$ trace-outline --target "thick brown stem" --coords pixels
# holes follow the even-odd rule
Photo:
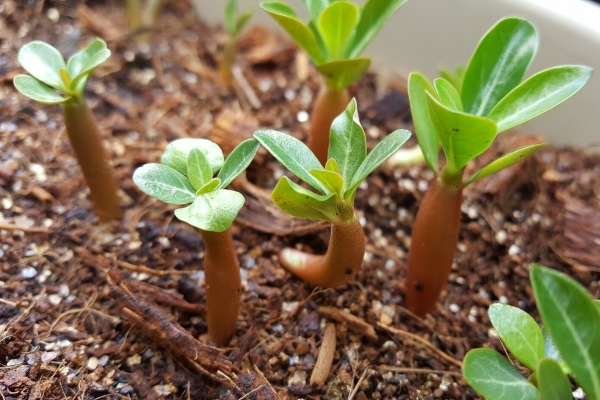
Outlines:
[[[332,288],[342,286],[352,279],[361,267],[365,251],[365,239],[363,230],[356,216],[352,221],[332,225],[329,247],[325,255],[315,255],[289,248],[283,249],[279,255],[281,264],[291,272],[310,284],[327,288]]]
[[[208,331],[210,340],[220,345],[227,344],[234,332],[239,311],[241,295],[241,280],[239,264],[235,252],[231,235],[229,231],[219,232],[213,232],[201,230],[201,234],[204,240],[206,249],[204,261]]]
[[[350,100],[347,89],[333,89],[323,86],[314,104],[311,116],[311,132],[308,142],[308,146],[323,166],[327,161],[330,130],[333,120],[345,110]]]
[[[427,313],[432,311],[443,287],[449,276],[456,248],[459,233],[462,193],[462,187],[451,187],[443,185],[436,178],[426,194],[419,209],[413,226],[411,244],[408,259],[406,306],[408,310],[422,317]]]
[[[113,169],[110,163],[103,145],[100,131],[93,115],[83,99],[79,101],[72,101],[64,104],[64,114],[67,133],[78,162],[90,191],[90,195],[100,222],[105,222],[118,219],[120,215],[118,196],[118,186],[114,176]]]

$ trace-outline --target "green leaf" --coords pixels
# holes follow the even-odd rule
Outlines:
[[[346,88],[361,78],[369,68],[371,61],[369,58],[356,58],[354,59],[334,61],[316,66],[317,71],[323,76],[329,88],[341,90]]]
[[[225,188],[249,166],[258,150],[260,143],[255,139],[251,138],[244,141],[237,146],[228,156],[219,172],[218,177],[221,181],[220,188]]]
[[[236,22],[235,31],[235,35],[239,35],[245,27],[250,20],[253,14],[254,10],[253,9],[244,13],[239,16]]]
[[[228,229],[244,204],[244,196],[238,192],[222,189],[219,189],[197,196],[193,203],[187,207],[175,210],[175,214],[177,218],[193,226],[202,230],[214,232],[222,232]]]
[[[347,59],[352,59],[358,57],[377,34],[380,30],[388,18],[400,7],[407,1],[405,0],[368,0],[361,12],[360,20],[348,45],[345,55]]]
[[[455,87],[451,83],[446,80],[442,78],[438,78],[434,80],[434,85],[438,98],[443,105],[452,111],[456,111],[463,112],[460,96]]]
[[[319,191],[323,194],[329,194],[328,189],[309,173],[310,170],[323,170],[322,166],[316,157],[304,143],[284,133],[272,130],[259,130],[254,133],[254,137],[280,162],[291,172],[303,181]]]
[[[408,81],[408,92],[412,117],[415,130],[416,137],[426,163],[430,170],[437,174],[438,172],[438,163],[439,141],[436,130],[430,115],[426,92],[435,93],[434,88],[422,74],[418,73],[410,73]]]
[[[315,64],[321,64],[325,62],[325,56],[322,54],[316,39],[310,29],[301,21],[297,17],[293,9],[285,4],[277,2],[263,2],[260,7],[272,16],[276,21],[288,34],[296,43],[298,46],[304,50]]]
[[[81,80],[83,75],[89,76],[94,69],[104,62],[110,57],[111,53],[106,44],[102,39],[96,38],[89,46],[69,58],[67,65],[67,69],[70,75],[73,80],[70,86],[70,90],[78,89],[80,94],[84,88],[77,87],[77,82]]]
[[[537,385],[541,393],[542,400],[559,400],[572,399],[571,385],[569,379],[562,370],[560,365],[554,360],[549,358],[541,359],[536,369],[538,383]]]
[[[497,128],[495,122],[489,119],[463,113],[452,111],[442,105],[429,93],[427,93],[427,99],[429,108],[429,112],[437,134],[447,159],[448,165],[452,170],[460,170],[470,161],[485,151],[491,144],[496,135]]]
[[[331,0],[302,0],[302,2],[309,11],[311,16],[311,20],[316,21],[320,18],[319,17],[325,8],[327,8],[331,2]]]
[[[187,167],[187,176],[193,187],[197,190],[201,188],[209,182],[213,177],[212,170],[204,153],[199,148],[192,148],[188,156]]]
[[[190,151],[194,148],[198,148],[203,152],[207,159],[211,168],[213,176],[223,165],[224,161],[224,157],[222,152],[218,145],[207,139],[197,138],[183,138],[172,141],[168,144],[161,158],[162,163],[173,168],[185,176],[187,176],[187,162]]]
[[[511,166],[525,159],[536,152],[544,146],[544,142],[539,144],[531,145],[522,147],[502,156],[484,167],[469,178],[464,184],[464,187],[478,180],[493,174]]]
[[[537,265],[533,265],[530,272],[530,276],[537,304],[543,323],[553,339],[555,344],[564,360],[573,373],[575,379],[582,388],[589,399],[600,399],[600,313],[588,291],[574,280],[556,271]]]
[[[148,195],[166,203],[178,205],[192,203],[196,197],[195,190],[186,177],[177,171],[170,167],[165,165],[151,163],[144,165],[136,170],[133,175],[133,181],[142,191]]]
[[[353,98],[344,112],[335,118],[331,126],[330,135],[330,140],[328,154],[328,158],[336,161],[342,177],[345,183],[349,184],[359,167],[366,157],[367,152],[366,139],[364,131],[360,124],[357,108],[356,100]]]
[[[334,192],[327,195],[318,195],[296,184],[284,176],[278,182],[272,193],[272,199],[275,204],[285,212],[295,217],[313,220],[323,220],[333,222],[337,221],[337,197]]]
[[[440,71],[440,76],[452,84],[456,90],[460,93],[462,85],[462,82],[466,68],[467,67],[459,66],[453,71],[444,68],[440,68],[439,73]]]
[[[594,304],[599,311],[600,313],[600,300],[594,300]]]
[[[345,49],[349,39],[359,19],[359,10],[356,5],[345,1],[339,1],[331,4],[322,12],[318,20],[318,28],[320,32],[328,51],[327,60],[336,60],[343,59]]]
[[[504,357],[492,349],[486,348],[481,348],[468,351],[464,359],[462,368],[464,377],[471,387],[484,397],[490,400],[541,400],[539,390],[519,373],[517,369]]]
[[[222,181],[218,178],[213,178],[207,183],[199,189],[197,190],[196,195],[200,195],[206,193],[211,192],[215,190],[220,188],[221,182]]]
[[[507,130],[523,123],[547,111],[561,103],[579,91],[588,81],[592,74],[592,68],[581,66],[559,66],[542,71],[534,75],[509,92],[489,113],[488,117],[497,123],[499,132]]]
[[[512,306],[504,304],[497,303],[491,305],[488,310],[488,314],[495,329],[504,344],[517,359],[523,364],[535,372],[538,363],[544,356],[544,343],[541,330],[533,318],[522,310]]]
[[[228,0],[225,9],[225,24],[228,32],[232,35],[236,33],[236,24],[237,4],[237,0]]]
[[[504,96],[519,84],[532,60],[537,48],[538,40],[536,30],[530,22],[517,18],[506,18],[497,23],[483,38],[477,47],[469,63],[464,75],[461,92],[461,99],[465,112],[485,117]]]
[[[348,185],[344,196],[345,200],[353,199],[356,190],[362,181],[366,179],[368,175],[372,172],[388,158],[393,154],[412,136],[409,130],[399,129],[389,134],[376,145],[363,161],[357,170],[354,176]]]
[[[65,90],[64,84],[59,73],[60,69],[67,69],[66,63],[58,50],[52,46],[42,41],[33,41],[21,47],[18,54],[18,60],[21,66],[30,74],[35,78],[49,86],[56,89]]]
[[[326,170],[311,170],[310,173],[325,186],[327,187],[330,192],[334,193],[341,198],[344,192],[344,180],[340,174],[332,171]]]
[[[44,104],[57,104],[66,102],[69,99],[58,94],[50,87],[31,76],[27,75],[16,75],[13,82],[17,90],[27,97]]]

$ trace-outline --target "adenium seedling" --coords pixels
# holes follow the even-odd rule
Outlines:
[[[301,0],[309,11],[311,19],[307,24],[301,21],[294,10],[289,6],[280,2],[261,2],[261,7],[273,17],[276,21],[306,53],[316,66],[317,70],[323,77],[326,84],[316,100],[311,117],[311,134],[308,145],[323,166],[327,159],[330,127],[333,119],[345,109],[350,99],[347,90],[350,85],[360,79],[369,68],[371,59],[359,56],[377,34],[385,22],[407,0],[368,0],[362,8],[349,1],[323,0]]]
[[[397,130],[389,134],[368,154],[365,135],[358,118],[356,101],[352,99],[344,113],[335,119],[331,127],[331,140],[328,154],[329,158],[324,168],[306,145],[294,138],[281,132],[269,130],[262,130],[254,133],[254,137],[277,159],[291,172],[315,190],[311,191],[283,176],[278,182],[272,194],[272,199],[279,208],[293,216],[313,220],[323,220],[332,223],[332,228],[329,246],[325,255],[312,255],[293,249],[284,249],[280,254],[280,261],[285,268],[311,284],[324,287],[335,287],[343,285],[352,279],[361,266],[365,249],[365,239],[363,231],[353,207],[356,190],[362,181],[401,146],[410,136],[410,132],[405,130]]]
[[[544,144],[538,144],[522,147],[502,156],[465,179],[463,175],[466,165],[490,146],[498,134],[521,124],[549,110],[567,99],[584,86],[593,72],[589,67],[571,65],[555,67],[540,72],[521,82],[537,48],[538,39],[535,28],[526,20],[514,18],[500,20],[481,40],[466,69],[458,90],[455,85],[443,78],[435,79],[432,85],[422,74],[413,73],[409,76],[408,91],[417,139],[426,163],[436,176],[419,209],[413,228],[408,265],[406,305],[408,309],[421,316],[432,310],[450,271],[458,237],[462,191],[467,185],[515,164],[539,150]],[[438,158],[440,144],[447,160],[440,170]]]
[[[224,84],[230,84],[232,80],[232,74],[231,69],[235,61],[237,54],[236,48],[238,40],[242,31],[249,21],[253,13],[253,9],[239,15],[238,14],[238,7],[237,0],[228,0],[225,9],[225,25],[229,34],[229,39],[223,51],[222,58],[219,63],[219,74]]]
[[[488,311],[491,322],[503,343],[516,359],[532,371],[529,380],[522,376],[515,366],[495,350],[486,348],[470,350],[464,358],[463,374],[468,383],[479,393],[490,400],[501,400],[509,398],[520,398],[526,400],[560,400],[572,398],[570,381],[566,375],[572,375],[590,399],[600,398],[600,302],[594,301],[588,292],[577,282],[562,274],[539,265],[533,265],[530,274],[538,309],[545,327],[541,330],[535,320],[522,310],[505,304],[493,304]]]
[[[104,222],[118,218],[120,213],[117,193],[118,189],[109,160],[102,144],[100,131],[93,115],[84,101],[84,90],[88,80],[95,68],[107,60],[111,54],[103,40],[95,39],[88,47],[73,56],[66,62],[57,49],[42,41],[33,41],[23,46],[18,53],[19,64],[31,75],[17,75],[14,79],[14,86],[24,95],[43,104],[63,104],[64,116],[67,133],[71,144],[90,190],[90,194],[99,219]],[[55,90],[63,92],[59,95]]]
[[[241,295],[241,281],[238,262],[235,253],[229,228],[244,203],[243,195],[235,191],[225,189],[235,178],[245,170],[255,156],[259,143],[253,139],[246,140],[236,147],[225,161],[221,148],[209,140],[185,138],[174,141],[167,146],[159,164],[155,163],[147,164],[137,169],[133,176],[134,183],[145,193],[168,204],[180,205],[191,204],[186,207],[174,210],[177,218],[199,229],[205,243],[204,265],[208,324],[208,333],[211,340],[222,345],[226,344],[235,330]]]

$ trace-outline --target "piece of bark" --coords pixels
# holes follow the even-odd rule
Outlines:
[[[319,388],[325,383],[330,373],[336,348],[336,331],[334,323],[329,323],[325,329],[322,342],[314,368],[310,378],[310,384]]]
[[[322,306],[318,308],[319,314],[328,319],[341,323],[345,323],[349,329],[366,337],[371,340],[377,341],[378,337],[373,326],[361,319],[347,312],[343,311],[336,307],[328,306]]]
[[[562,258],[570,264],[576,270],[580,272],[587,270],[600,271],[600,226],[600,211],[586,205],[581,201],[575,198],[570,197],[565,199],[564,234],[562,242],[559,246],[558,252]]]

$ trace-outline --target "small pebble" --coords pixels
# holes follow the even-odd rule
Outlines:
[[[109,360],[109,356],[107,355],[102,355],[98,361],[98,365],[102,367],[106,366]]]
[[[135,355],[128,357],[126,361],[127,365],[130,366],[140,365],[141,363],[141,357],[139,354],[135,354]]]
[[[299,370],[294,373],[294,374],[288,381],[288,386],[297,385],[301,385],[306,384],[306,382],[307,376],[305,371]]]
[[[55,306],[59,305],[62,301],[62,299],[59,295],[55,294],[53,294],[48,296],[48,301],[51,305]]]
[[[30,279],[36,276],[37,275],[37,271],[35,268],[31,267],[24,267],[21,271],[21,276],[26,279]]]
[[[307,122],[309,117],[308,113],[305,111],[299,111],[297,114],[297,121],[302,123],[303,122]]]
[[[503,244],[505,243],[507,238],[507,234],[506,231],[502,230],[501,230],[497,232],[495,236],[495,239],[498,244]]]
[[[581,387],[579,387],[574,391],[572,393],[573,397],[578,400],[582,399],[581,400],[586,398],[586,396]]]
[[[458,313],[461,309],[458,305],[453,303],[454,304],[450,304],[449,307],[450,311],[452,311],[454,313]]]
[[[508,254],[512,256],[518,255],[521,251],[520,247],[514,244],[512,245],[511,245],[509,249]]]
[[[90,357],[87,362],[86,366],[88,370],[93,371],[98,367],[99,362],[98,358],[94,357]]]

